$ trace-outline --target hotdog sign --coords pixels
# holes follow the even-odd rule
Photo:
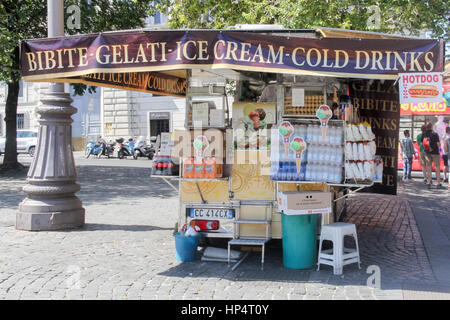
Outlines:
[[[399,73],[399,86],[400,104],[436,103],[440,103],[443,101],[442,88],[442,73]]]

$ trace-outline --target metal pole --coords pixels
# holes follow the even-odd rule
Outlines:
[[[19,210],[16,215],[16,228],[22,230],[39,231],[71,229],[83,226],[85,222],[85,211],[80,200],[75,194],[81,188],[76,182],[76,171],[72,149],[72,115],[78,111],[70,105],[72,101],[69,94],[64,92],[64,83],[52,83],[41,100],[42,104],[36,107],[36,113],[40,114],[39,125],[38,142],[33,160],[28,173],[28,183],[22,190],[28,195],[19,205]],[[47,0],[48,28],[48,37],[64,36],[64,0]]]

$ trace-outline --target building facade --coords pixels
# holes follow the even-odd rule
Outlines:
[[[72,106],[78,109],[76,114],[72,116],[73,121],[72,126],[72,134],[74,150],[83,150],[88,136],[99,135],[101,126],[100,111],[100,89],[97,89],[95,93],[90,93],[86,92],[83,96],[75,96],[73,90],[68,83],[65,87],[66,92],[71,92],[71,96],[73,100]],[[41,99],[50,85],[42,82],[37,83],[20,81],[19,97],[17,111],[17,129],[32,130],[38,130],[38,116],[34,109],[41,103]],[[0,83],[0,136],[4,136],[6,132],[5,113],[7,93],[7,85],[4,83]]]

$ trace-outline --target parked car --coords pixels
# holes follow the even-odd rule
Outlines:
[[[17,152],[20,153],[27,153],[31,156],[33,157],[34,156],[37,143],[37,131],[25,130],[17,130]],[[6,137],[4,137],[6,136],[0,137],[0,154],[3,154],[5,151],[5,147]]]

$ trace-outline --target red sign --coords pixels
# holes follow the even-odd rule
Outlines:
[[[440,102],[435,102],[413,103],[402,103],[400,106],[401,111],[400,115],[445,115],[450,114],[450,106],[446,105],[445,101]]]

